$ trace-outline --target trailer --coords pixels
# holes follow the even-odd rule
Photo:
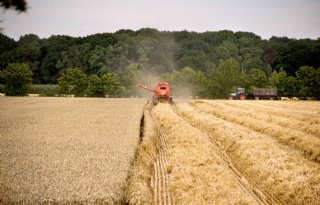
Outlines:
[[[254,88],[253,91],[253,96],[255,100],[264,99],[266,99],[273,100],[277,98],[277,89],[271,88]]]

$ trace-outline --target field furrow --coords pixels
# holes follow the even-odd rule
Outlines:
[[[155,177],[154,182],[155,182],[154,187],[154,203],[156,204],[160,204],[161,202],[161,195],[158,194],[162,191],[160,191],[160,183],[159,179],[160,179],[159,173],[160,175],[159,167],[157,162],[159,161],[157,159],[154,164],[154,174],[155,172],[154,177]]]
[[[172,204],[172,199],[169,191],[167,187],[168,187],[169,179],[167,172],[168,166],[168,162],[167,147],[165,139],[166,138],[165,135],[162,130],[159,130],[159,135],[161,140],[161,144],[163,152],[163,164],[164,170],[165,184],[164,184],[167,204],[170,205]]]
[[[160,128],[165,133],[167,146],[168,157],[168,173],[170,180],[167,188],[169,189],[175,204],[245,204],[259,204],[260,202],[246,190],[223,159],[219,155],[216,151],[216,148],[208,138],[206,134],[190,125],[173,111],[170,105],[166,104],[159,104],[152,110],[152,114]]]
[[[156,171],[158,167],[156,162],[158,153],[157,147],[159,146],[160,142],[157,131],[157,125],[153,121],[150,112],[152,108],[152,104],[148,103],[144,110],[143,128],[142,130],[143,134],[141,143],[138,147],[136,156],[128,182],[126,193],[127,202],[130,204],[157,204],[158,202],[159,177],[155,176],[160,172]]]
[[[160,143],[157,149],[158,151],[155,164],[155,173],[157,184],[157,188],[155,189],[156,203],[161,205],[164,204],[171,204],[171,200],[170,195],[167,188],[168,181],[168,177],[166,172],[167,168],[167,162],[165,144],[165,140],[163,134],[159,134]],[[161,130],[160,133],[162,133]]]
[[[268,197],[268,202],[272,204],[319,204],[320,200],[320,188],[318,183],[320,180],[320,168],[319,164],[302,158],[299,153],[280,144],[275,140],[268,136],[231,122],[225,120],[208,113],[208,109],[201,112],[188,104],[184,103],[180,103],[175,106],[177,111],[187,120],[195,126],[205,130],[222,146],[227,154],[231,159],[232,163],[247,180],[259,188],[256,192],[261,191]]]
[[[222,106],[220,106],[214,102],[200,101],[195,101],[190,104],[200,110],[214,115],[225,120],[233,122],[251,129],[258,132],[271,136],[275,139],[283,144],[287,145],[292,148],[300,150],[306,158],[315,161],[320,162],[320,139],[312,135],[309,135],[300,131],[295,130],[287,128],[259,119],[255,119],[250,116],[244,115],[240,115],[236,113],[230,112]]]

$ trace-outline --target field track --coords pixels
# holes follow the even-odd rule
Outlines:
[[[160,142],[157,148],[158,151],[156,159],[154,165],[155,178],[154,179],[154,198],[155,204],[162,204],[171,205],[172,203],[172,199],[168,190],[168,173],[167,175],[168,162],[167,147],[165,139],[166,137],[163,131],[159,130],[159,136]]]

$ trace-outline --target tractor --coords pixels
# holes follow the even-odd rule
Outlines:
[[[141,84],[137,84],[137,86],[138,86],[153,93],[152,97],[152,101],[154,105],[158,104],[159,102],[162,103],[168,103],[172,104],[173,102],[171,94],[170,96],[170,92],[171,92],[169,83],[165,82],[159,82],[156,87],[155,89],[148,88],[147,86]]]
[[[235,93],[231,93],[229,96],[229,100],[245,100],[246,98],[246,96],[245,89],[240,87],[238,87],[237,86],[236,91]]]

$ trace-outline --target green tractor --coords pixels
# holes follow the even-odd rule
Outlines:
[[[245,89],[246,88],[236,87],[236,92],[230,94],[228,99],[231,100],[245,100],[247,95],[246,96]]]

